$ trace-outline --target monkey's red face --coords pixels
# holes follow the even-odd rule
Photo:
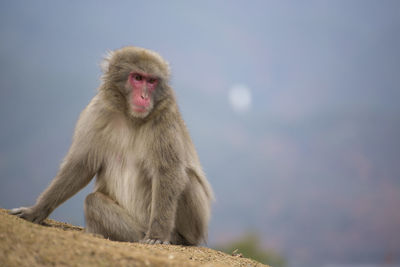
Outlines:
[[[145,116],[151,109],[153,104],[152,100],[153,94],[157,86],[159,81],[157,77],[144,73],[134,72],[129,75],[129,83],[131,90],[131,99],[132,111],[140,116]]]

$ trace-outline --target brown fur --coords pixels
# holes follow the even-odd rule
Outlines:
[[[104,65],[103,81],[98,93],[82,113],[78,121],[71,147],[57,175],[49,186],[41,195],[33,207],[15,209],[10,212],[33,222],[40,223],[58,206],[88,184],[93,177],[97,175],[94,192],[85,199],[86,231],[97,233],[111,239],[125,241],[141,241],[147,243],[169,243],[191,245],[196,245],[205,240],[210,212],[210,203],[213,197],[211,188],[203,172],[196,152],[178,109],[173,91],[169,84],[169,66],[157,53],[142,48],[132,47],[125,47],[110,54]],[[135,70],[157,76],[159,83],[151,101],[151,110],[144,115],[135,114],[131,108],[129,99],[131,92],[127,84],[127,76]]]

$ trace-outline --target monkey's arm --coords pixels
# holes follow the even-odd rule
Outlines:
[[[153,178],[152,185],[152,196],[151,213],[148,231],[142,242],[150,244],[169,244],[172,231],[174,227],[177,208],[178,204],[178,200],[184,188],[184,179],[180,173],[175,171],[169,172]]]
[[[57,207],[76,193],[90,182],[95,173],[85,164],[83,160],[74,159],[72,156],[63,163],[58,173],[46,190],[41,194],[34,206],[28,207],[23,207],[11,210],[10,213],[32,222],[36,223],[40,223]]]
[[[150,159],[152,163],[152,196],[150,220],[147,232],[142,242],[151,244],[158,243],[169,243],[171,235],[174,227],[178,203],[178,200],[185,187],[188,180],[184,170],[183,157],[183,148],[179,132],[178,127],[161,123],[160,128],[164,138],[157,138],[153,143],[152,151],[154,152]],[[163,126],[169,126],[164,128]]]
[[[49,216],[49,215],[53,210],[88,184],[95,174],[98,168],[95,164],[90,164],[89,159],[92,136],[90,129],[90,127],[84,127],[83,123],[87,112],[83,112],[81,118],[78,122],[72,144],[67,155],[64,160],[56,176],[47,188],[39,197],[36,202],[36,204],[30,207],[22,207],[10,210],[10,214],[16,215],[22,218],[35,223],[40,223]]]

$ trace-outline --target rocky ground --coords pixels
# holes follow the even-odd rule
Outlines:
[[[227,266],[267,266],[252,260],[230,255],[204,247],[189,247],[170,245],[149,245],[134,243],[110,241],[101,237],[84,233],[83,228],[47,219],[44,226],[31,223],[14,216],[8,215],[6,210],[0,208],[0,266],[118,266],[214,266],[218,267]]]

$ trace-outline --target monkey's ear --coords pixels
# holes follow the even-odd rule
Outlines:
[[[110,50],[109,49],[103,57],[103,59],[101,63],[100,62],[100,67],[103,73],[104,73],[108,72],[109,68],[109,63],[113,55],[113,51]]]

